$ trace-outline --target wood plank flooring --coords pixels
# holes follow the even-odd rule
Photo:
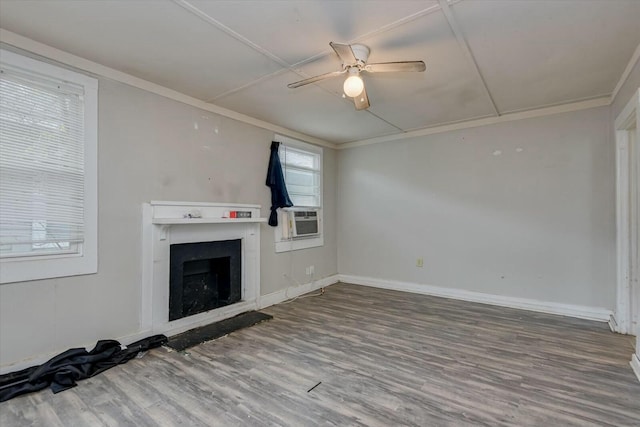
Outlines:
[[[0,426],[235,426],[317,426],[389,426],[406,425],[429,426],[640,426],[640,385],[628,363],[633,350],[633,338],[611,333],[605,324],[531,312],[338,283],[328,288],[323,296],[304,298],[264,310],[275,319],[178,353],[161,348],[81,383],[74,389],[54,395],[48,390],[20,397],[0,405]]]

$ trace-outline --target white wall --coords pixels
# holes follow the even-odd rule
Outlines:
[[[615,219],[614,151],[609,136],[609,108],[600,108],[469,129],[383,144],[370,145],[341,151],[338,162],[338,268],[340,273],[560,303],[612,309],[615,302]],[[424,268],[415,267],[417,257],[424,257]]]
[[[4,366],[26,358],[41,357],[77,346],[93,345],[98,339],[122,337],[139,332],[141,273],[141,203],[153,200],[202,201],[211,202],[252,203],[262,204],[262,216],[269,216],[270,192],[265,182],[272,132],[229,119],[106,79],[100,79],[99,94],[99,271],[96,275],[0,285],[0,365]],[[315,265],[316,278],[337,274],[335,219],[335,177],[336,152],[324,148],[324,215],[325,247],[280,254],[275,254],[273,229],[265,224],[261,229],[261,286],[263,295],[309,280],[304,271],[307,265]],[[293,279],[285,278],[284,274],[293,275]]]

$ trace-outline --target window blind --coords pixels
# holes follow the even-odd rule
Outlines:
[[[83,87],[2,64],[0,68],[0,257],[77,252],[84,239],[84,105]]]
[[[287,146],[281,144],[280,155],[285,181],[289,195],[294,206],[313,207],[321,207],[320,192],[321,167],[319,154]]]

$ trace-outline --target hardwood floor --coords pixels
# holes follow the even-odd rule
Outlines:
[[[640,385],[628,363],[633,350],[632,337],[610,333],[606,324],[499,307],[344,284],[330,286],[323,296],[306,298],[264,309],[275,319],[178,353],[161,348],[81,383],[76,388],[54,395],[48,390],[17,398],[0,405],[0,426],[38,426],[273,425],[308,426],[322,425],[519,426],[640,426]]]

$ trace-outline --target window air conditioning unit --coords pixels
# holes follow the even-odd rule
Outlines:
[[[289,211],[289,222],[291,230],[291,234],[293,238],[313,236],[319,235],[320,231],[319,226],[319,216],[317,210],[303,211],[294,210],[296,211]]]

